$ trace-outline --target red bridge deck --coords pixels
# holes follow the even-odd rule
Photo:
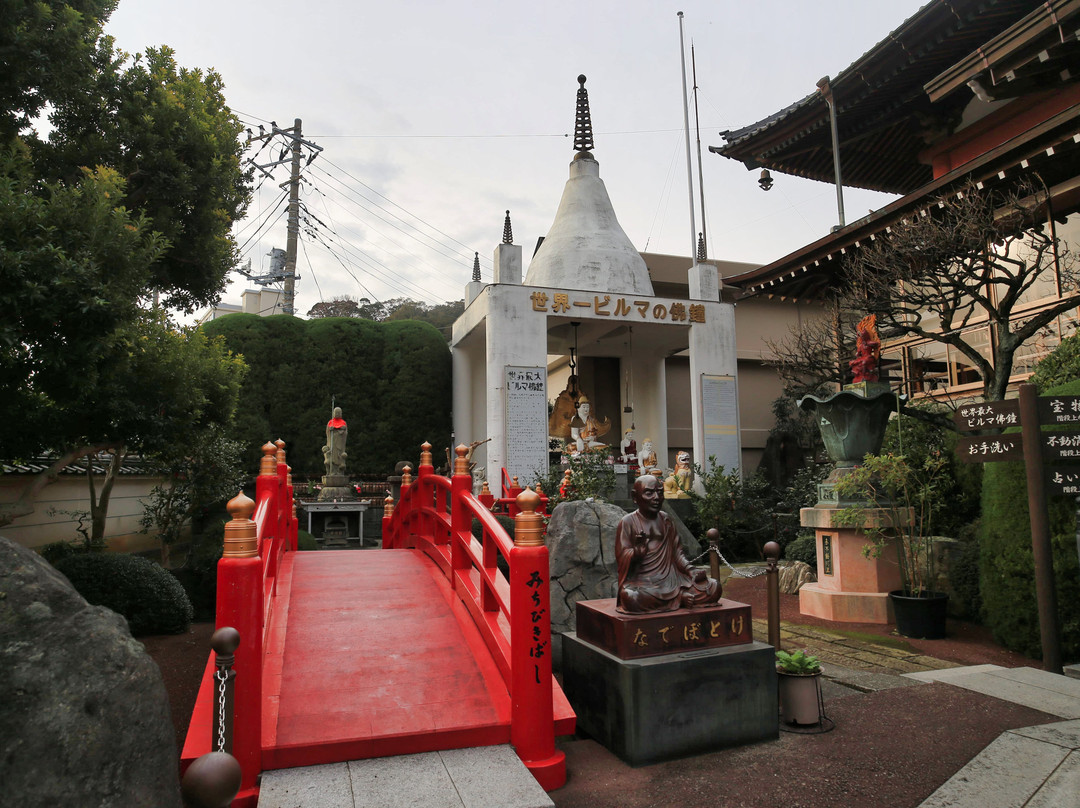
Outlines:
[[[502,743],[510,741],[510,696],[489,651],[460,599],[454,594],[443,572],[422,551],[405,549],[285,553],[283,557],[267,635],[263,683],[262,767],[271,769]],[[209,750],[212,664],[207,671],[183,757],[189,760]],[[574,714],[556,682],[553,695],[556,735],[573,732]]]

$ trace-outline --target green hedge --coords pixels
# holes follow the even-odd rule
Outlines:
[[[56,568],[67,577],[76,590],[91,604],[104,606],[124,616],[133,635],[184,633],[190,625],[193,615],[192,606],[183,588],[176,578],[158,564],[138,556],[97,553],[84,553],[64,558],[57,562]]]
[[[985,620],[996,640],[1006,647],[1034,658],[1041,658],[1041,649],[1025,471],[1023,463],[985,463],[983,480],[980,561],[980,586]],[[1076,505],[1072,497],[1049,497],[1049,518],[1063,659],[1070,660],[1080,657],[1080,566],[1078,562],[1076,540]],[[1080,380],[1047,390],[1047,395],[1080,395]]]
[[[208,336],[222,336],[229,349],[242,355],[250,370],[243,383],[234,427],[229,435],[244,444],[248,466],[257,469],[261,444],[279,437],[285,441],[294,478],[320,478],[325,472],[322,450],[333,397],[348,425],[346,473],[354,477],[367,473],[389,474],[398,460],[411,460],[415,471],[423,441],[431,441],[438,466],[451,435],[451,356],[445,338],[429,323],[405,320],[380,323],[354,318],[327,318],[308,320],[285,316],[263,317],[252,314],[232,314],[204,325]]]

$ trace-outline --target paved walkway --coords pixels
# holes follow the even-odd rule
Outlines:
[[[1080,681],[1030,668],[1004,668],[993,665],[962,666],[905,648],[887,638],[856,638],[824,628],[784,623],[780,627],[784,646],[806,648],[823,661],[825,700],[900,688],[949,685],[1061,717],[1064,721],[1005,731],[921,804],[921,808],[1080,808]],[[361,761],[264,773],[260,808],[360,808],[364,806],[445,806],[449,808],[525,808],[560,805],[560,790],[544,796],[508,746]],[[598,785],[607,793],[645,775],[645,769],[622,769]],[[755,639],[766,639],[766,620],[754,620]],[[717,804],[713,795],[707,804]]]

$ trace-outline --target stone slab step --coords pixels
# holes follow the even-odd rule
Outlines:
[[[1009,731],[1003,734],[921,804],[920,808],[1080,808],[1080,720],[1063,722]]]
[[[508,745],[498,745],[276,770],[263,772],[258,808],[554,808],[554,804]]]
[[[1029,667],[1011,668],[989,665],[976,666],[903,674],[907,677],[927,682],[942,682],[1005,700],[1060,717],[1070,719],[1080,718],[1080,680]]]

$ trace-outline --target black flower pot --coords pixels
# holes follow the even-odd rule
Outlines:
[[[941,639],[946,637],[946,618],[948,595],[941,592],[927,592],[920,596],[905,595],[901,589],[888,594],[893,607],[897,630],[900,635],[918,639]]]

